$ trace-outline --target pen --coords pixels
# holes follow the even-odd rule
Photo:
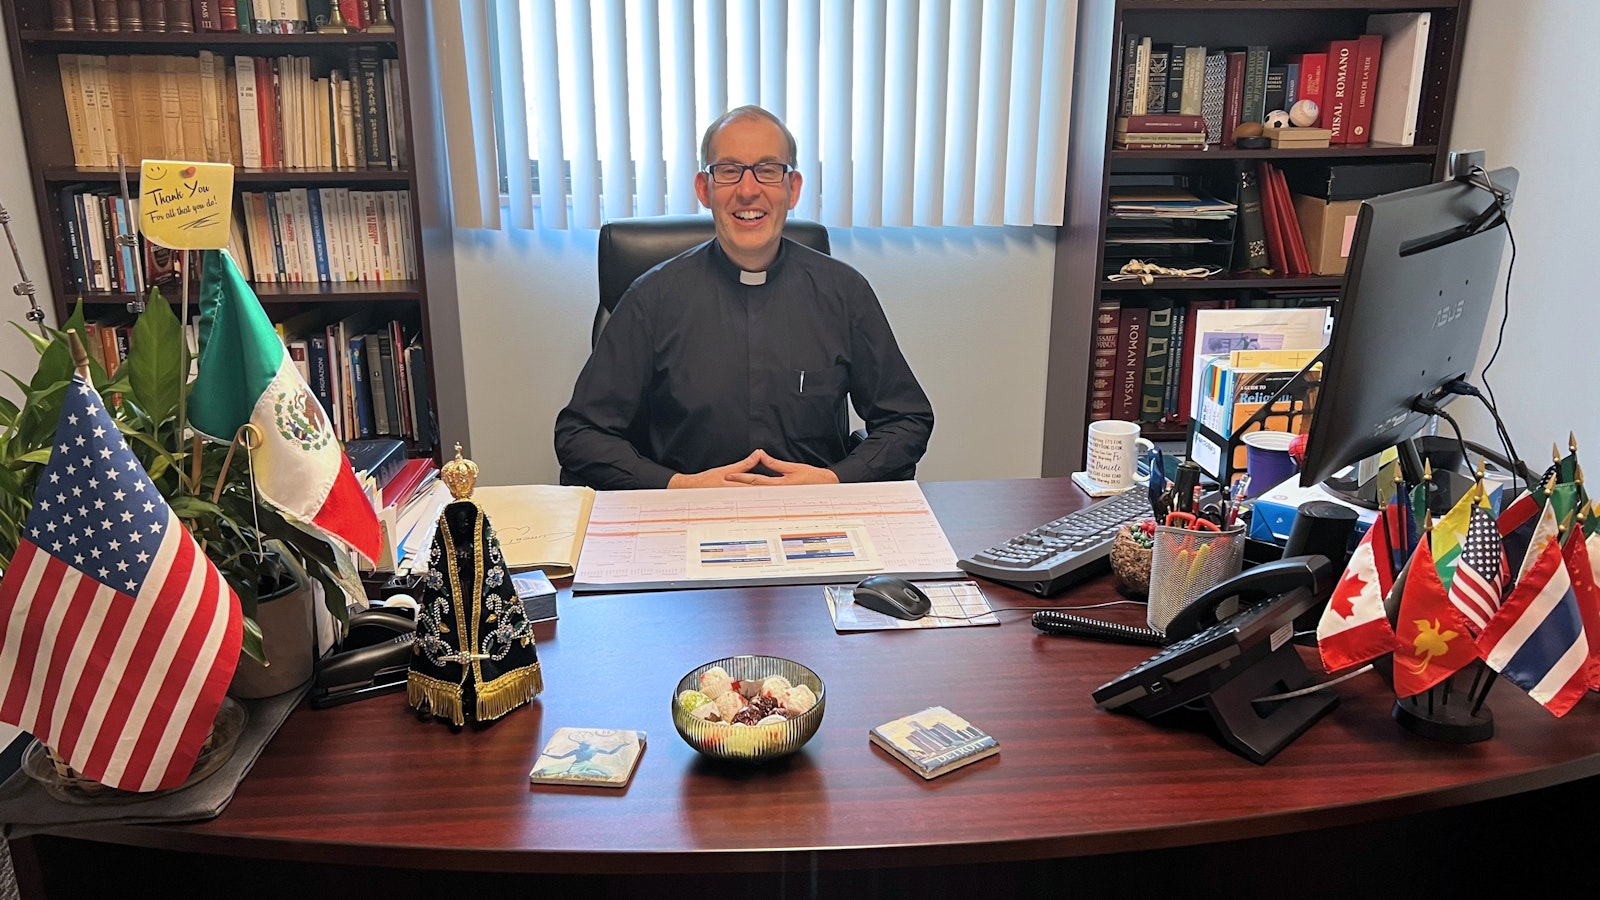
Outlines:
[[[801,370],[799,377],[799,393],[804,393],[805,370]]]

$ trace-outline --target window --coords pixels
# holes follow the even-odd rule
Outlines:
[[[458,221],[498,228],[498,209],[486,209],[489,195],[505,191],[515,227],[596,228],[608,218],[698,212],[692,186],[702,128],[727,109],[754,102],[783,118],[797,138],[804,191],[794,214],[836,226],[1061,224],[1077,3],[1013,0],[463,0],[458,9],[430,4]]]

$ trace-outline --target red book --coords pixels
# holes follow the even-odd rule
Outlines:
[[[222,31],[231,32],[236,32],[240,30],[240,25],[238,17],[238,11],[237,0],[217,0],[216,5],[220,20]]]
[[[1090,421],[1112,419],[1115,407],[1116,386],[1118,373],[1118,339],[1120,331],[1121,303],[1116,297],[1103,297],[1097,306],[1094,325],[1095,341],[1091,370]]]
[[[1232,146],[1234,142],[1234,131],[1242,116],[1244,71],[1246,58],[1246,53],[1239,51],[1227,52],[1227,62],[1223,113],[1221,129],[1221,145]]]
[[[382,505],[386,508],[405,501],[435,468],[434,461],[430,458],[415,458],[407,461],[403,467],[382,487]]]
[[[279,145],[276,123],[277,117],[276,113],[278,100],[272,60],[257,56],[255,63],[256,82],[257,124],[260,136],[262,168],[276,168],[280,166]]]
[[[1206,131],[1204,117],[1199,115],[1163,114],[1120,117],[1116,120],[1115,131],[1119,133],[1162,134],[1172,133],[1185,134],[1202,133]]]
[[[1197,313],[1202,310],[1226,308],[1232,301],[1217,299],[1190,299],[1187,304],[1187,312],[1184,323],[1184,332],[1181,344],[1183,348],[1183,357],[1179,362],[1179,382],[1177,396],[1176,422],[1186,424],[1192,419],[1193,387],[1196,374],[1193,363],[1195,342],[1197,338]]]
[[[1298,54],[1295,59],[1300,66],[1296,98],[1313,100],[1317,105],[1319,112],[1318,122],[1312,123],[1317,127],[1328,127],[1322,123],[1325,95],[1325,83],[1328,61],[1328,54],[1324,52]]]
[[[1290,274],[1296,277],[1305,277],[1311,274],[1309,257],[1304,244],[1304,240],[1282,170],[1272,165],[1275,194],[1284,213],[1282,217],[1285,227],[1289,252]]]
[[[221,17],[218,5],[218,0],[193,0],[193,20],[196,31],[206,31],[215,32],[221,30]]]
[[[1357,80],[1354,95],[1354,107],[1351,119],[1351,142],[1364,143],[1370,141],[1370,134],[1383,40],[1382,35],[1368,34],[1359,37],[1356,68]]]
[[[1359,42],[1354,39],[1329,42],[1327,75],[1324,89],[1326,100],[1320,124],[1331,131],[1330,143],[1350,143],[1353,139],[1351,131],[1355,94],[1358,83]]]
[[[1281,211],[1278,206],[1275,188],[1269,164],[1263,161],[1257,164],[1263,214],[1270,267],[1277,273],[1287,275],[1289,271],[1281,219]]]
[[[1118,367],[1113,406],[1114,418],[1125,421],[1139,421],[1141,413],[1143,367],[1146,351],[1146,328],[1149,312],[1147,307],[1140,305],[1124,305],[1121,310],[1118,344]]]

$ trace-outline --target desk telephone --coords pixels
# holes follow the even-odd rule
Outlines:
[[[415,634],[415,621],[409,616],[383,609],[370,609],[351,616],[347,636],[338,650],[319,662],[310,696],[310,703],[315,708],[325,708],[405,688]]]
[[[1199,708],[1209,715],[1225,745],[1258,764],[1264,763],[1334,707],[1338,696],[1327,690],[1257,705],[1257,698],[1310,687],[1316,682],[1292,642],[1294,619],[1326,600],[1336,580],[1331,562],[1324,556],[1297,556],[1255,567],[1209,590],[1183,609],[1168,626],[1168,638],[1176,641],[1093,692],[1095,703],[1104,710],[1124,710],[1149,718],[1184,707]],[[1236,598],[1237,612],[1219,620],[1219,610]]]

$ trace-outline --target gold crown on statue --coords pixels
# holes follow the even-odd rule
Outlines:
[[[467,499],[472,493],[480,470],[477,464],[469,459],[463,459],[461,446],[458,441],[455,445],[455,458],[443,466],[440,475],[440,480],[446,484],[455,500]]]

